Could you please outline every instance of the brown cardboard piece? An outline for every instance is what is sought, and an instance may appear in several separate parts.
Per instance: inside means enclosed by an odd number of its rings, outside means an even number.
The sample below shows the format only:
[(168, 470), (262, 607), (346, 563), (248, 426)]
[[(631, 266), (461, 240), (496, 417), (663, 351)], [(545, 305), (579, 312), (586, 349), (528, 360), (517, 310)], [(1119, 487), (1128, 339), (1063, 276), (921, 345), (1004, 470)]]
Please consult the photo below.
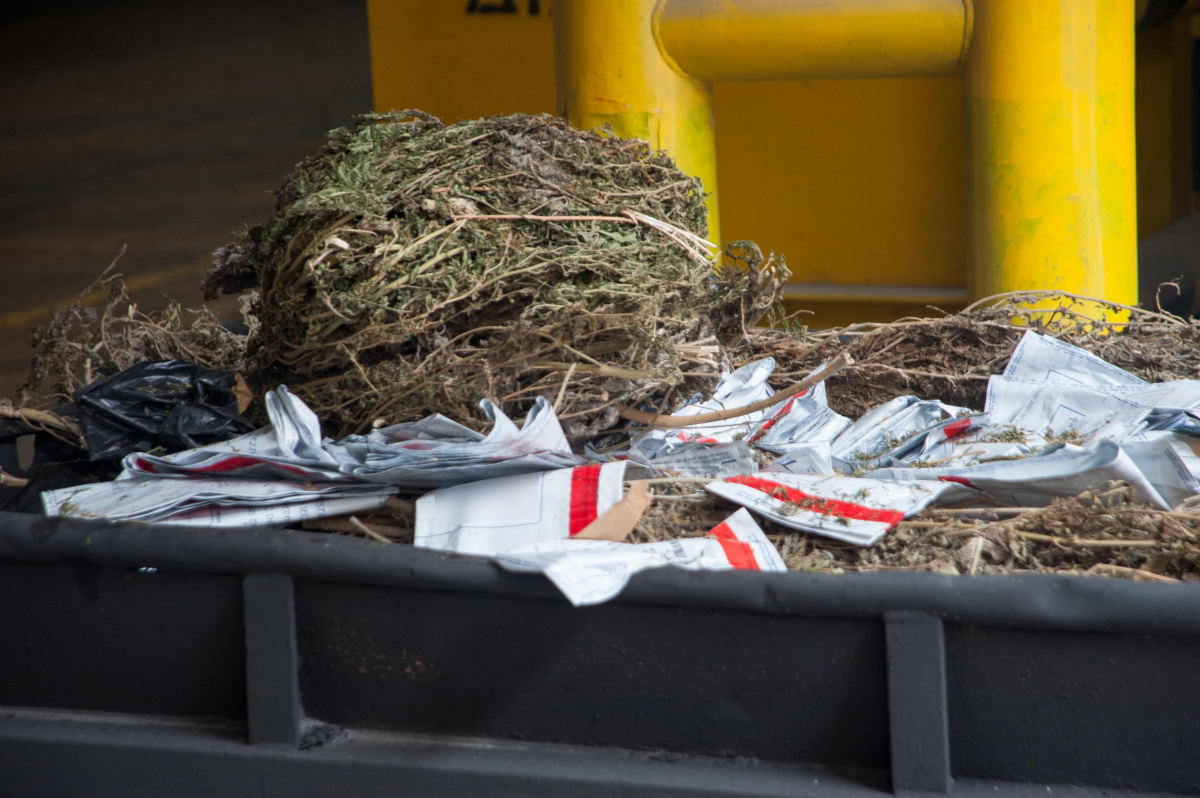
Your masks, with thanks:
[(652, 499), (647, 481), (634, 481), (622, 500), (616, 503), (582, 530), (571, 539), (623, 541), (628, 537), (649, 505)]

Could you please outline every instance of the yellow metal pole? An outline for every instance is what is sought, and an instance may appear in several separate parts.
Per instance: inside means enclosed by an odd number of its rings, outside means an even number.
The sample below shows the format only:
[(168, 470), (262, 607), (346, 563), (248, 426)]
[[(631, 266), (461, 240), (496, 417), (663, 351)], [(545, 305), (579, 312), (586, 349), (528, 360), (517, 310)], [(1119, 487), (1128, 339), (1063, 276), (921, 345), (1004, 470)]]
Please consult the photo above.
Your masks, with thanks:
[(716, 192), (716, 158), (711, 86), (677, 70), (664, 58), (655, 40), (652, 23), (656, 0), (555, 0), (552, 14), (554, 30), (557, 109), (573, 126), (587, 130), (609, 122), (617, 135), (645, 139), (653, 149), (666, 149), (684, 172), (699, 178), (709, 195), (709, 239), (720, 243)]
[(968, 251), (968, 288), (972, 299), (1013, 290), (1058, 289), (1130, 304), (1137, 301), (1135, 144), (1134, 137), (1134, 0), (977, 0), (973, 36), (964, 77), (964, 108), (967, 148)]
[(666, 53), (687, 74), (710, 82), (727, 81), (897, 77), (959, 74), (971, 36), (972, 8), (971, 0), (661, 0), (656, 18), (659, 39)]

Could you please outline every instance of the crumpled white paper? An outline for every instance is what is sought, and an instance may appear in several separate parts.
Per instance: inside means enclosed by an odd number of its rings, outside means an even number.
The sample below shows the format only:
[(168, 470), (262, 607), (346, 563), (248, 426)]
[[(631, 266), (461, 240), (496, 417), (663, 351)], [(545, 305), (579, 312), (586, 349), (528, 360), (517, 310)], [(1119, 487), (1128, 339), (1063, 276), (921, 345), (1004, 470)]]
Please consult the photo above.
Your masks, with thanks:
[(383, 506), (395, 487), (362, 483), (309, 483), (213, 478), (179, 479), (137, 478), (90, 484), (41, 493), (45, 515), (220, 527), (245, 526), (279, 526), (314, 518), (372, 510)]
[(507, 570), (523, 573), (542, 573), (556, 585), (574, 606), (594, 605), (616, 597), (635, 573), (650, 569), (671, 566), (692, 570), (725, 570), (736, 569), (781, 572), (787, 569), (777, 551), (745, 509), (740, 509), (710, 532), (707, 537), (639, 544), (583, 540), (551, 540), (511, 549), (496, 556), (496, 561)]
[(928, 482), (892, 482), (846, 477), (827, 477), (774, 472), (751, 476), (733, 477), (708, 483), (706, 490), (785, 526), (826, 536), (863, 546), (872, 545), (898, 522), (922, 510), (951, 487), (946, 483)]
[(486, 398), (479, 404), (494, 422), (492, 431), (485, 437), (439, 415), (336, 441), (322, 440), (320, 422), (304, 402), (282, 387), (265, 395), (272, 426), (232, 440), (164, 456), (135, 453), (124, 458), (125, 476), (209, 477), (311, 481), (367, 481), (413, 488), (427, 488), (583, 465), (588, 461), (572, 453), (550, 403), (540, 396), (520, 429)]

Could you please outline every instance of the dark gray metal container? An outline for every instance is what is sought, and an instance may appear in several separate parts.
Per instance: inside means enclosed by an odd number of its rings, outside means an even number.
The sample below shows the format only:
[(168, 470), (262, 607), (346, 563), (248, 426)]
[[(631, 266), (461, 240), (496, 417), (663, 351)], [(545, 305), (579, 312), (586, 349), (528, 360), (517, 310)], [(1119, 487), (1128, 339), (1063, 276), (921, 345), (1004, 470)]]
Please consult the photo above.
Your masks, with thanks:
[(701, 573), (667, 569), (638, 574), (618, 600), (594, 608), (573, 609), (542, 577), (507, 574), (488, 561), (322, 534), (259, 529), (209, 530), (97, 523), (0, 512), (0, 795), (543, 795), (547, 796), (752, 795), (860, 796), (918, 792), (976, 796), (1200, 792), (1200, 587), (1044, 575), (955, 577), (928, 573), (813, 574)]

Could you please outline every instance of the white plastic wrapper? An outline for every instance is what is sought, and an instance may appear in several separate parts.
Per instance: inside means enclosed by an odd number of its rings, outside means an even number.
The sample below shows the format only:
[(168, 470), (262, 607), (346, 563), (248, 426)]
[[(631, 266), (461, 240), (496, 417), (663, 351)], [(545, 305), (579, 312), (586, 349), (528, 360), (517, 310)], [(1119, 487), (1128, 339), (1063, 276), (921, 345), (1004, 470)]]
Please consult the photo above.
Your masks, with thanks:
[(885, 484), (896, 484), (897, 480), (920, 482), (951, 482), (979, 492), (1003, 505), (1030, 507), (1045, 506), (1058, 497), (1073, 496), (1111, 480), (1123, 480), (1130, 483), (1139, 499), (1162, 509), (1169, 509), (1166, 502), (1127, 453), (1123, 452), (1120, 445), (1110, 441), (1096, 441), (1082, 447), (1068, 444), (1053, 447), (1042, 454), (1018, 460), (991, 462), (968, 467), (894, 468), (879, 469), (866, 474), (865, 478), (881, 480)]
[(357, 483), (308, 483), (303, 485), (291, 482), (246, 480), (141, 478), (91, 484), (41, 493), (45, 515), (222, 527), (280, 525), (332, 515), (372, 510), (383, 506), (388, 496), (395, 492), (394, 487)]
[(322, 439), (319, 420), (301, 400), (282, 387), (265, 396), (272, 426), (226, 442), (164, 456), (137, 453), (126, 456), (124, 477), (151, 475), (163, 477), (210, 477), (304, 481), (365, 481), (420, 488), (454, 485), (473, 481), (576, 466), (588, 462), (572, 453), (552, 407), (543, 397), (538, 399), (521, 430), (486, 398), (480, 405), (495, 423), (486, 437), (439, 415), (335, 442)]
[(549, 540), (561, 540), (578, 533), (622, 498), (626, 462), (618, 461), (602, 465), (592, 465), (483, 481), (435, 490), (421, 497), (416, 503), (415, 545), (443, 551), (490, 556), (518, 547)]
[[(775, 360), (769, 357), (745, 365), (721, 377), (711, 399), (702, 403), (689, 404), (670, 415), (674, 417), (684, 417), (722, 411), (745, 406), (769, 397), (775, 393), (766, 383), (775, 366)], [(683, 428), (650, 431), (644, 437), (645, 442), (661, 440), (669, 444), (694, 442), (711, 443), (726, 443), (746, 437), (757, 429), (758, 424), (772, 409), (764, 410), (731, 419)]]
[(612, 599), (620, 593), (634, 574), (648, 569), (672, 566), (692, 570), (723, 570), (738, 569), (780, 572), (787, 570), (781, 557), (746, 510), (742, 509), (712, 530), (706, 537), (641, 544), (586, 540), (553, 540), (513, 549), (496, 557), (497, 562), (509, 571), (545, 574), (575, 606), (593, 605)]
[(772, 473), (749, 477), (735, 477), (709, 483), (706, 490), (740, 505), (781, 525), (830, 537), (863, 546), (872, 545), (898, 522), (922, 510), (952, 486), (945, 483), (929, 482), (891, 482), (845, 477), (826, 477), (779, 473)]
[(834, 466), (846, 472), (888, 461), (889, 453), (906, 443), (916, 435), (957, 417), (971, 415), (970, 409), (947, 405), (937, 401), (922, 401), (914, 396), (901, 396), (869, 411), (834, 440), (831, 446), (831, 456)]

